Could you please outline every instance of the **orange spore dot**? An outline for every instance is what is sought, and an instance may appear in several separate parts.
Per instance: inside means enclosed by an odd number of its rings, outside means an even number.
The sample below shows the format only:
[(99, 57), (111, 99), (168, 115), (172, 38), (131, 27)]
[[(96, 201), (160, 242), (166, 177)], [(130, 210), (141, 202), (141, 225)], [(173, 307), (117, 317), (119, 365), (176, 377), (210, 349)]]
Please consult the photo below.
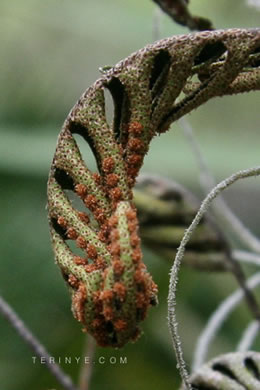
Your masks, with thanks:
[(115, 242), (112, 242), (109, 247), (110, 251), (111, 254), (115, 256), (120, 256), (120, 247), (119, 243)]
[(118, 217), (115, 215), (113, 215), (109, 218), (108, 223), (111, 228), (112, 226), (112, 228), (117, 226), (118, 222)]
[(102, 170), (106, 173), (112, 173), (115, 167), (115, 162), (113, 158), (112, 157), (108, 157), (104, 159), (102, 163)]
[(95, 208), (94, 215), (95, 219), (101, 224), (103, 224), (105, 222), (106, 218), (104, 211), (102, 208), (97, 208), (96, 210)]
[(114, 187), (118, 184), (119, 178), (120, 177), (116, 174), (113, 173), (109, 174), (108, 174), (106, 178), (106, 182), (108, 187)]
[(140, 239), (136, 233), (132, 233), (130, 236), (130, 242), (132, 247), (137, 247), (140, 243)]
[(88, 195), (84, 198), (84, 202), (87, 207), (92, 211), (94, 211), (97, 205), (97, 200), (95, 196), (93, 195)]
[(122, 197), (122, 192), (120, 188), (118, 187), (114, 187), (116, 188), (112, 188), (109, 192), (110, 198), (114, 201), (119, 201)]
[(131, 138), (128, 142), (128, 146), (131, 151), (135, 151), (136, 152), (140, 151), (143, 147), (144, 146), (142, 141), (140, 139), (136, 138)]
[(121, 276), (123, 273), (125, 268), (124, 265), (121, 260), (117, 259), (115, 260), (114, 260), (112, 264), (114, 272), (115, 275), (117, 276)]
[(107, 321), (111, 321), (113, 319), (114, 315), (113, 309), (110, 307), (105, 307), (103, 310), (103, 314), (105, 318)]
[(113, 291), (111, 290), (105, 290), (101, 292), (100, 295), (100, 299), (103, 301), (107, 302), (112, 300), (113, 298)]
[(71, 228), (68, 228), (66, 233), (68, 238), (74, 240), (76, 240), (78, 236), (77, 231), (76, 233), (75, 229), (70, 227)]
[(67, 227), (67, 223), (65, 219), (65, 218), (60, 216), (60, 218), (59, 216), (57, 222), (61, 227), (66, 228)]
[(136, 135), (140, 135), (142, 133), (143, 129), (143, 127), (141, 123), (139, 122), (135, 121), (131, 123), (130, 122), (129, 128), (129, 132), (134, 134)]
[(89, 264), (84, 267), (84, 268), (87, 273), (90, 273), (97, 270), (97, 266), (94, 264)]
[(141, 248), (137, 248), (132, 251), (132, 255), (131, 256), (134, 263), (137, 263), (141, 261), (142, 259), (142, 253), (140, 249)]
[(114, 285), (113, 289), (120, 301), (123, 301), (125, 299), (126, 295), (126, 288), (124, 284), (120, 282), (116, 282)]
[(87, 264), (87, 260), (79, 256), (74, 256), (73, 260), (76, 265), (85, 265)]
[(72, 274), (70, 274), (68, 278), (68, 283), (69, 283), (71, 287), (76, 288), (80, 287), (79, 286), (79, 282), (77, 278)]
[(89, 258), (93, 260), (97, 257), (97, 251), (94, 245), (90, 244), (88, 244), (86, 250), (86, 252)]
[(127, 157), (127, 163), (130, 165), (136, 167), (134, 166), (139, 166), (141, 164), (142, 160), (143, 159), (141, 155), (137, 154), (132, 154)]
[(96, 184), (99, 185), (101, 184), (101, 176), (97, 173), (93, 173), (92, 176)]
[(78, 212), (78, 215), (81, 221), (86, 222), (84, 223), (88, 224), (90, 220), (89, 221), (89, 217), (86, 213), (82, 212)]
[(79, 248), (84, 249), (87, 247), (87, 242), (84, 237), (80, 236), (76, 239), (76, 244)]
[(79, 197), (84, 198), (86, 196), (87, 192), (87, 187), (83, 184), (76, 184), (75, 189), (75, 191)]

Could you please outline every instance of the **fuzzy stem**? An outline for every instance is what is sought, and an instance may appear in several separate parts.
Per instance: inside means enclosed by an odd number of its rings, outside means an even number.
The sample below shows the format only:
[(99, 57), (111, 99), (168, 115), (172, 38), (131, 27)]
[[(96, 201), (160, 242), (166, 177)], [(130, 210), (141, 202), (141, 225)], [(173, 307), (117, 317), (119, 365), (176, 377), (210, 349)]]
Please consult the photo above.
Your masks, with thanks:
[(178, 279), (178, 275), (183, 257), (185, 252), (185, 248), (194, 230), (213, 201), (221, 192), (237, 181), (241, 179), (254, 176), (258, 176), (260, 173), (260, 167), (253, 167), (253, 168), (237, 172), (221, 182), (210, 192), (203, 202), (192, 223), (186, 231), (182, 240), (170, 273), (170, 278), (168, 300), (168, 321), (170, 333), (173, 344), (176, 354), (177, 361), (184, 384), (187, 389), (192, 389), (188, 379), (189, 377), (185, 362), (183, 358), (183, 352), (181, 346), (181, 341), (178, 332), (178, 326), (175, 309), (176, 303), (176, 295)]

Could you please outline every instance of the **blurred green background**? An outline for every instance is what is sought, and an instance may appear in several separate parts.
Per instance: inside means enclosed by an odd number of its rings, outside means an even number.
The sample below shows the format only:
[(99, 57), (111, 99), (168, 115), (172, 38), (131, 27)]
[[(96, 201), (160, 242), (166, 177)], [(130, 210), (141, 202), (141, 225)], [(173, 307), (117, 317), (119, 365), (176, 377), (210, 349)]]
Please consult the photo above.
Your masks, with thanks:
[[(16, 310), (54, 357), (80, 357), (84, 338), (79, 325), (73, 318), (70, 311), (70, 300), (66, 287), (54, 262), (50, 245), (46, 213), (46, 181), (59, 130), (70, 109), (86, 88), (100, 76), (98, 68), (105, 65), (112, 65), (153, 40), (152, 32), (155, 7), (153, 1), (91, 0), (44, 0), (1, 0), (0, 9), (1, 44), (0, 49), (0, 79), (1, 91), (0, 120), (0, 214), (1, 221), (0, 237), (0, 293)], [(98, 348), (97, 356), (106, 356), (106, 363), (95, 365), (91, 389), (121, 390), (136, 389), (177, 389), (179, 382), (174, 355), (168, 333), (166, 320), (169, 264), (145, 250), (145, 260), (160, 289), (160, 305), (152, 310), (144, 325), (144, 334), (138, 342), (118, 351)], [(259, 164), (259, 92), (214, 100), (188, 116), (210, 167), (219, 180), (237, 170)], [(236, 284), (231, 276), (220, 274), (202, 274), (184, 268), (181, 274), (178, 300), (179, 306), (178, 315), (186, 358), (190, 364), (195, 342), (209, 315), (221, 300), (235, 288)], [(31, 363), (33, 354), (4, 319), (0, 315), (0, 381), (2, 390), (62, 389), (43, 365)], [(171, 177), (199, 193), (197, 168), (194, 158), (180, 127), (176, 123), (171, 131), (153, 141), (150, 154), (146, 158), (143, 172), (154, 172)], [(237, 0), (200, 1), (193, 0), (191, 6), (193, 13), (211, 18), (217, 28), (258, 26), (260, 14), (246, 6), (245, 1)], [(256, 233), (260, 233), (259, 218), (259, 181), (250, 179), (234, 186), (225, 196), (237, 213)], [(209, 355), (233, 350), (250, 316), (245, 305), (241, 305), (224, 327)], [(177, 27), (166, 15), (161, 17), (161, 37), (188, 32), (185, 28)], [(79, 364), (62, 364), (77, 382)], [(127, 364), (109, 364), (110, 356), (127, 357)]]

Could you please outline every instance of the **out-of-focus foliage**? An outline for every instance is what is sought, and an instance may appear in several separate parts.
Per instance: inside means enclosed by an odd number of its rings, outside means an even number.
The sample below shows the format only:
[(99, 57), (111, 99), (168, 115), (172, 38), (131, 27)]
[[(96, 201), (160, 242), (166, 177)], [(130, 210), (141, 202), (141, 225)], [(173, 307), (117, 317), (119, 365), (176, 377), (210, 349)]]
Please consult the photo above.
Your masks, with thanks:
[[(68, 112), (79, 96), (99, 76), (98, 67), (111, 65), (152, 41), (152, 25), (154, 6), (153, 1), (85, 0), (44, 0), (0, 0), (0, 27), (1, 31), (0, 64), (1, 103), (0, 108), (0, 212), (1, 219), (0, 240), (0, 293), (8, 300), (54, 356), (64, 361), (64, 356), (80, 357), (84, 337), (70, 312), (68, 295), (58, 270), (54, 263), (50, 245), (45, 207), (47, 175), (59, 130)], [(106, 356), (106, 364), (95, 364), (92, 389), (130, 389), (134, 385), (138, 388), (154, 390), (160, 387), (166, 389), (176, 388), (179, 382), (166, 322), (166, 305), (169, 265), (146, 250), (145, 258), (149, 268), (160, 288), (160, 305), (149, 316), (145, 324), (144, 334), (139, 342), (118, 351), (98, 349), (97, 356)], [(236, 170), (259, 164), (259, 92), (246, 95), (213, 100), (191, 115), (190, 119), (210, 165), (219, 179)], [(230, 275), (200, 274), (190, 270), (183, 270), (179, 290), (179, 319), (186, 357), (190, 361), (194, 343), (208, 316), (220, 300), (235, 288), (236, 284)], [(0, 316), (0, 387), (7, 390), (60, 388), (43, 365), (32, 363), (32, 352)], [(159, 173), (178, 180), (190, 188), (198, 189), (198, 172), (191, 152), (179, 128), (175, 123), (171, 131), (153, 141), (150, 153), (146, 158), (144, 170)], [(240, 0), (202, 2), (195, 0), (191, 2), (192, 12), (211, 18), (217, 28), (238, 27), (255, 27), (259, 22), (259, 14)], [(229, 191), (229, 198), (242, 217), (256, 230), (260, 231), (257, 219), (259, 182), (249, 181)], [(231, 351), (250, 317), (245, 305), (231, 317), (212, 353)], [(162, 37), (188, 31), (176, 25), (166, 16), (161, 16)], [(128, 363), (124, 365), (108, 363), (111, 356), (127, 356)], [(76, 379), (80, 368), (75, 362), (63, 366)]]

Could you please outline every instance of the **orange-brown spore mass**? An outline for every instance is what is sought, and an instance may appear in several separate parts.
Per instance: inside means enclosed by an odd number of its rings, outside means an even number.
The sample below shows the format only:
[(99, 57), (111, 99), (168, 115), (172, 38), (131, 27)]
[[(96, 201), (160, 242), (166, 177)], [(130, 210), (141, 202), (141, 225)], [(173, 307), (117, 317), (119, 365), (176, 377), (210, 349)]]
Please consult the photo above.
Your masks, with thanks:
[(114, 285), (113, 290), (118, 298), (119, 298), (120, 301), (124, 301), (124, 300), (126, 296), (126, 289), (125, 285), (121, 282), (116, 282)]
[(74, 315), (76, 319), (80, 322), (84, 324), (85, 322), (85, 312), (84, 307), (85, 309), (85, 303), (87, 295), (87, 293), (85, 285), (82, 283), (80, 283), (78, 288), (76, 292), (74, 293), (72, 303)]
[(94, 245), (90, 244), (88, 244), (86, 250), (86, 252), (89, 258), (93, 260), (96, 259), (97, 255), (97, 250)]
[(97, 185), (100, 185), (102, 181), (101, 176), (97, 173), (93, 173), (92, 177), (93, 177), (94, 180)]
[(114, 187), (116, 188), (112, 188), (109, 192), (109, 195), (112, 200), (116, 202), (120, 200), (121, 200), (122, 196), (122, 192), (120, 188), (118, 187)]
[(100, 299), (103, 301), (108, 302), (112, 300), (114, 295), (112, 290), (105, 290), (101, 292), (100, 295)]
[(81, 221), (87, 224), (88, 224), (90, 220), (88, 214), (87, 214), (84, 212), (78, 212), (78, 215)]
[(143, 149), (143, 145), (144, 146), (142, 141), (138, 138), (131, 138), (128, 142), (128, 146), (130, 150), (135, 152), (139, 152)]
[(67, 227), (67, 223), (65, 219), (66, 218), (59, 216), (61, 217), (58, 217), (57, 223), (63, 228), (65, 229)]
[(85, 265), (87, 264), (87, 260), (79, 256), (74, 256), (73, 260), (76, 265)]
[(115, 162), (113, 158), (112, 157), (108, 157), (104, 159), (102, 163), (102, 169), (106, 174), (111, 173), (112, 173), (115, 167)]
[(76, 240), (76, 244), (79, 248), (84, 249), (86, 249), (87, 245), (87, 243), (86, 239), (82, 236), (78, 236), (78, 238)]
[(76, 240), (78, 236), (77, 231), (76, 233), (75, 229), (70, 227), (69, 229), (68, 227), (66, 234), (67, 234), (67, 238), (72, 240)]
[(119, 277), (120, 276), (123, 274), (125, 267), (123, 263), (120, 259), (115, 259), (117, 260), (114, 260), (112, 264), (113, 270), (115, 275)]
[(94, 211), (94, 217), (97, 221), (98, 222), (100, 223), (98, 224), (103, 224), (106, 220), (106, 216), (104, 210), (101, 208), (96, 208)]
[(108, 187), (114, 187), (118, 184), (119, 178), (119, 176), (117, 174), (111, 173), (112, 174), (108, 174), (106, 178), (106, 183)]
[(84, 202), (87, 207), (92, 211), (94, 211), (97, 206), (97, 200), (95, 196), (93, 195), (88, 195), (84, 198)]
[(134, 166), (139, 166), (141, 164), (143, 157), (141, 155), (137, 154), (132, 154), (127, 157), (127, 163), (130, 165), (136, 167)]
[(129, 133), (131, 133), (135, 135), (141, 135), (142, 131), (143, 131), (143, 127), (141, 123), (136, 121), (135, 121), (131, 123), (130, 122), (129, 129)]
[(68, 278), (68, 282), (70, 286), (74, 288), (78, 288), (79, 286), (79, 282), (77, 278), (72, 274), (70, 274)]
[(75, 191), (79, 197), (83, 199), (87, 194), (87, 187), (83, 184), (76, 184), (75, 189)]

